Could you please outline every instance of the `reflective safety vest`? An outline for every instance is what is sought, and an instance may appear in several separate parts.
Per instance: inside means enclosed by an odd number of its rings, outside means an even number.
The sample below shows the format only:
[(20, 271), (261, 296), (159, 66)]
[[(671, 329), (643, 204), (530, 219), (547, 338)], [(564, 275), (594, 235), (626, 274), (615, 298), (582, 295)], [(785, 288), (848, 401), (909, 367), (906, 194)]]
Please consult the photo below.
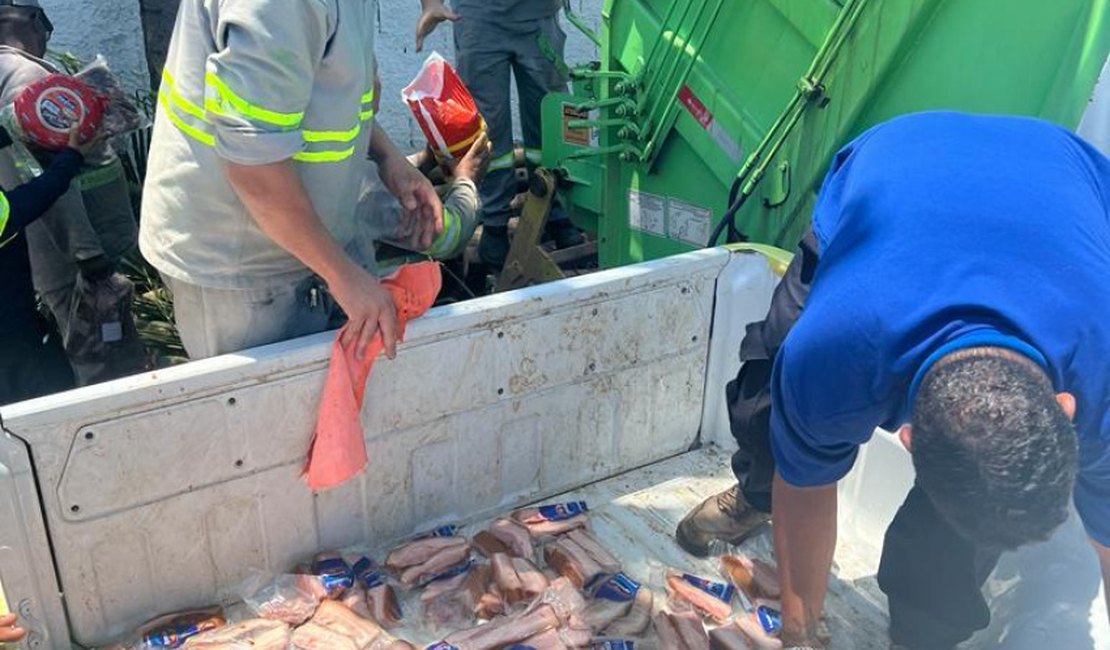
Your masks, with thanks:
[(162, 76), (143, 199), (140, 244), (143, 253), (160, 271), (185, 282), (209, 287), (248, 288), (287, 282), (309, 274), (308, 269), (264, 234), (247, 211), (226, 179), (224, 161), (257, 166), (291, 159), (319, 218), (341, 245), (349, 240), (373, 122), (375, 0), (183, 0)]

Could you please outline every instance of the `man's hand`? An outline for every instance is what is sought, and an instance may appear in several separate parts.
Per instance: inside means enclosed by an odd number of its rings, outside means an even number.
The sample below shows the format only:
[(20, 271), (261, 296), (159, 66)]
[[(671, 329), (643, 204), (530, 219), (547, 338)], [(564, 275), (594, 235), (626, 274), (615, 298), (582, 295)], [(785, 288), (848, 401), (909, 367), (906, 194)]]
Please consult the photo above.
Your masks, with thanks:
[(414, 167), (402, 155), (394, 155), (379, 162), (379, 175), (386, 188), (399, 200), (404, 212), (402, 218), (409, 221), (412, 227), (404, 229), (412, 233), (409, 243), (417, 250), (424, 250), (430, 247), (443, 229), (442, 203), (430, 181)]
[(14, 614), (8, 614), (0, 617), (0, 643), (20, 641), (26, 634), (25, 630), (17, 626), (17, 616)]
[(387, 356), (393, 357), (396, 343), (396, 317), (391, 297), (378, 280), (362, 269), (331, 236), (317, 215), (296, 171), (288, 160), (280, 163), (253, 166), (225, 163), (228, 179), (237, 194), (264, 233), (326, 281), (329, 289), (349, 319), (345, 344), (356, 344), (356, 356), (361, 358), (374, 333), (380, 326)]
[(448, 163), (447, 167), (453, 177), (469, 179), (476, 184), (480, 184), (488, 169), (491, 157), (492, 146), (486, 133), (484, 131), (473, 144), (468, 152), (462, 159)]
[(356, 358), (362, 359), (374, 334), (380, 330), (387, 358), (394, 359), (396, 352), (397, 318), (394, 304), (388, 291), (376, 278), (357, 266), (352, 266), (329, 283), (329, 290), (343, 309), (348, 318), (341, 342), (345, 347), (356, 346)]
[(773, 486), (775, 556), (778, 561), (782, 591), (783, 628), (781, 638), (785, 646), (823, 647), (821, 617), (836, 543), (837, 507), (836, 484), (806, 488), (790, 485), (776, 473)]
[(416, 28), (416, 51), (421, 53), (425, 38), (432, 33), (442, 21), (458, 21), (460, 16), (444, 5), (442, 0), (422, 0), (422, 13), (418, 20)]
[(90, 152), (102, 144), (107, 137), (103, 132), (99, 132), (87, 140), (82, 139), (79, 124), (75, 122), (69, 129), (67, 146), (81, 154), (83, 157), (87, 157)]

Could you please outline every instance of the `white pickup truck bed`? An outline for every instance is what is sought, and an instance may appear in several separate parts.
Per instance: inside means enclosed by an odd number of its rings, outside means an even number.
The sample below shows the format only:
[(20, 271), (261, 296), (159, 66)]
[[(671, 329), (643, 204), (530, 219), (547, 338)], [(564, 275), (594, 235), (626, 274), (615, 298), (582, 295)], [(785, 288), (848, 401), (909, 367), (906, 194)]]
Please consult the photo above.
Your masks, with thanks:
[[(764, 314), (776, 278), (759, 255), (712, 249), (436, 309), (413, 324), (395, 362), (379, 361), (370, 382), (362, 418), (371, 460), (363, 475), (332, 491), (312, 495), (299, 478), (328, 359), (330, 335), (318, 335), (1, 408), (6, 434), (0, 435), (0, 575), (9, 601), (31, 628), (27, 649), (102, 645), (152, 616), (229, 599), (250, 569), (282, 570), (316, 551), (367, 542), (382, 545), (439, 522), (477, 522), (515, 506), (572, 495), (591, 502), (597, 535), (638, 574), (668, 564), (706, 572), (712, 568), (684, 555), (669, 538), (685, 510), (729, 483), (727, 454), (731, 449), (722, 385), (736, 373), (742, 326)], [(1051, 542), (1005, 558), (988, 586), (997, 612), (995, 625), (972, 644), (977, 648), (1110, 648), (1110, 638), (1094, 557), (1073, 520)], [(885, 648), (884, 600), (873, 581), (883, 531), (913, 479), (908, 456), (883, 433), (863, 450), (853, 474), (841, 484), (841, 537), (829, 611), (840, 649)]]

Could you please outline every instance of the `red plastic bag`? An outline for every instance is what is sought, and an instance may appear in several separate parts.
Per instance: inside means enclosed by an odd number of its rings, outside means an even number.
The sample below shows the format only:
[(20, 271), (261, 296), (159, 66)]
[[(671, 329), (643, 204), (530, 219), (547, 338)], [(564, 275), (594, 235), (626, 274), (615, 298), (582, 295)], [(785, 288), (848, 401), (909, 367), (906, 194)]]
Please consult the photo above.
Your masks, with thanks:
[(463, 157), (485, 129), (485, 123), (470, 93), (450, 64), (439, 53), (433, 53), (427, 59), (415, 79), (403, 89), (402, 96), (412, 111), (433, 150), (441, 159), (450, 160)]

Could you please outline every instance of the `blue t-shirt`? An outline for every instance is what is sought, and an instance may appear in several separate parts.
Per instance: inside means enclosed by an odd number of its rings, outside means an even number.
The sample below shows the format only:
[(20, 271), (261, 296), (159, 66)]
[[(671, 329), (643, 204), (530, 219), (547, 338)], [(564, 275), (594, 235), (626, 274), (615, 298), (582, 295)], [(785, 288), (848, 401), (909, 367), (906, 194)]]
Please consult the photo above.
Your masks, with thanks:
[(1110, 546), (1110, 160), (1069, 131), (1047, 122), (1028, 118), (933, 112), (902, 116), (866, 131), (837, 154), (825, 179), (812, 217), (821, 259), (804, 310), (779, 351), (772, 377), (772, 446), (781, 476), (792, 485), (813, 486), (835, 482), (850, 470), (859, 446), (868, 440), (877, 426), (893, 430), (908, 420), (908, 387), (918, 369), (934, 350), (961, 337), (1011, 336), (1026, 342), (1042, 354), (1055, 389), (1076, 395), (1080, 466), (1074, 500), (1091, 537)]

